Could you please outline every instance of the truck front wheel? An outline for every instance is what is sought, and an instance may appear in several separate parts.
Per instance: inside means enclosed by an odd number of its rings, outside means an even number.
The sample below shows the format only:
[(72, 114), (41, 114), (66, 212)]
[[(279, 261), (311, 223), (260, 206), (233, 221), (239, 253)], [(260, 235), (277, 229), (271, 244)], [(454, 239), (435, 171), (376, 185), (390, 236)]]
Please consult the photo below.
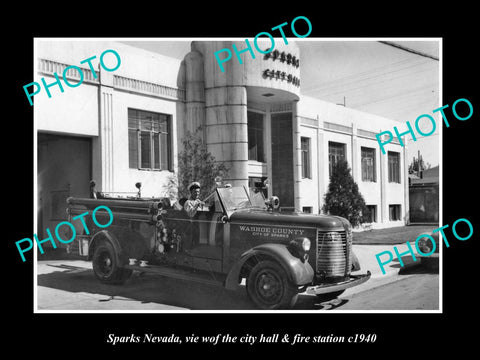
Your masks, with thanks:
[(283, 268), (275, 262), (267, 260), (263, 260), (255, 265), (248, 276), (246, 285), (248, 297), (261, 309), (275, 309), (290, 308), (295, 305), (298, 295), (298, 288), (289, 281), (287, 274)]
[(96, 277), (102, 282), (108, 284), (122, 284), (132, 275), (132, 270), (123, 268), (119, 266), (115, 250), (109, 241), (103, 241), (97, 245), (94, 251), (93, 258), (93, 270)]

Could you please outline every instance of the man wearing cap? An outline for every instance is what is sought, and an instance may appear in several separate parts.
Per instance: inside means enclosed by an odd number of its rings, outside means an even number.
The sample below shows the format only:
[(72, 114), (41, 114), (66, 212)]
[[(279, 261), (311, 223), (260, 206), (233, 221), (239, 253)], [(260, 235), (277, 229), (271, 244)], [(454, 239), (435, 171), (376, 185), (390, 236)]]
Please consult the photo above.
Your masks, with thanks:
[(188, 188), (190, 192), (190, 199), (187, 200), (184, 205), (184, 209), (188, 215), (189, 217), (193, 218), (196, 214), (199, 207), (201, 207), (205, 206), (205, 203), (199, 199), (200, 191), (200, 183), (196, 182), (192, 182), (188, 187)]

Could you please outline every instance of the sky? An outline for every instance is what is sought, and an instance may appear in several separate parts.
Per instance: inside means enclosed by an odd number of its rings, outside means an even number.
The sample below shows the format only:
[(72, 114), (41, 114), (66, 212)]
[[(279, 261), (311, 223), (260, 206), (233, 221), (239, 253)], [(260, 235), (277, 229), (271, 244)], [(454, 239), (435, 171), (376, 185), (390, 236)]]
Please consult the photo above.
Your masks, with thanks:
[[(396, 120), (402, 123), (397, 126), (400, 133), (408, 129), (405, 123), (407, 120), (415, 129), (415, 121), (420, 115), (427, 114), (433, 116), (432, 111), (440, 106), (440, 65), (439, 61), (403, 50), (375, 41), (308, 41), (298, 42), (301, 53), (301, 93), (365, 112)], [(439, 164), (439, 125), (435, 133), (427, 137), (417, 134), (417, 141), (413, 141), (408, 134), (408, 163), (420, 152), (424, 160), (434, 166)], [(438, 41), (396, 42), (395, 43), (438, 58), (439, 54)], [(428, 134), (433, 127), (426, 117), (417, 123), (421, 131)], [(438, 126), (438, 118), (435, 114), (436, 121)], [(381, 129), (388, 130), (394, 133), (393, 129)]]
[[(441, 49), (438, 39), (339, 39), (306, 38), (287, 40), (296, 42), (300, 49), (301, 93), (310, 96), (358, 110), (399, 121), (398, 131), (407, 130), (405, 122), (409, 121), (414, 129), (417, 117), (424, 114), (432, 115), (437, 121), (437, 125), (441, 124), (437, 115), (433, 115), (432, 111), (441, 106), (440, 95)], [(436, 132), (425, 138), (417, 133), (417, 141), (413, 141), (408, 134), (408, 164), (420, 152), (425, 162), (433, 166), (438, 165), (440, 160), (440, 136), (441, 126), (437, 126)], [(175, 58), (182, 59), (190, 50), (190, 40), (174, 39), (149, 39), (149, 41), (121, 41), (124, 43)], [(424, 118), (418, 123), (421, 130), (427, 134), (433, 126)], [(414, 53), (380, 42), (387, 41), (418, 52)]]

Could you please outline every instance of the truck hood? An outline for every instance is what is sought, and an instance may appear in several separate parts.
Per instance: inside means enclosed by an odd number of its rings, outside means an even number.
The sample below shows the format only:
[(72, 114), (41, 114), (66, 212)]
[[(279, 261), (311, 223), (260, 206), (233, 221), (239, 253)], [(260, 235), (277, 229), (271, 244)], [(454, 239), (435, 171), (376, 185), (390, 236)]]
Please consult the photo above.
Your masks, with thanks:
[(280, 212), (255, 209), (241, 209), (232, 213), (229, 218), (232, 223), (268, 224), (287, 225), (321, 228), (323, 230), (338, 231), (342, 231), (349, 228), (350, 226), (349, 222), (344, 218), (338, 216), (311, 214), (292, 212)]

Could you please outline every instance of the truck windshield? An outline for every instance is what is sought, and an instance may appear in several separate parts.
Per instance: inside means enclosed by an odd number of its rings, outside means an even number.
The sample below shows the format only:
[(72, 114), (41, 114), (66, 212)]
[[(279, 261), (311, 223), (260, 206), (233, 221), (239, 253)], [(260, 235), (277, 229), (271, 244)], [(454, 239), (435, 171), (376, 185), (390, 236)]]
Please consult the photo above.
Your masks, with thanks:
[(252, 204), (245, 188), (243, 187), (231, 187), (227, 188), (219, 188), (217, 189), (223, 203), (227, 211), (232, 211), (252, 207)]

